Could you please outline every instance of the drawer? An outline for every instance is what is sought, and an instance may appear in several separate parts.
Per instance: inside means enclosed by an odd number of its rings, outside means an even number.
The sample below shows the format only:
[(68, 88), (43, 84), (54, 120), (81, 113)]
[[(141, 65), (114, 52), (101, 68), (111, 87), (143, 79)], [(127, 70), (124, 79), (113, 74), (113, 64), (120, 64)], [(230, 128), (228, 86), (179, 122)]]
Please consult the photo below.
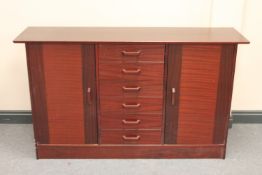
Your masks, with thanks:
[(163, 81), (161, 80), (150, 81), (146, 80), (140, 81), (115, 81), (105, 80), (101, 80), (99, 84), (100, 84), (100, 96), (112, 96), (116, 97), (119, 96), (123, 97), (127, 96), (134, 97), (162, 97), (163, 95)]
[(100, 144), (161, 144), (161, 131), (159, 130), (151, 131), (153, 130), (146, 131), (148, 130), (102, 130), (100, 134)]
[(117, 97), (112, 97), (100, 96), (100, 111), (103, 116), (104, 113), (125, 114), (129, 114), (148, 113), (157, 113), (162, 114), (163, 103), (163, 99), (161, 98), (150, 98), (146, 97), (146, 98), (141, 97), (137, 98), (131, 97), (121, 97), (123, 98)]
[(124, 115), (114, 114), (104, 114), (100, 116), (100, 128), (103, 129), (161, 129), (162, 125), (162, 115), (160, 114), (129, 114)]
[(97, 47), (97, 51), (98, 57), (100, 61), (114, 61), (127, 62), (132, 61), (130, 62), (145, 61), (159, 61), (164, 62), (164, 58), (165, 46), (163, 45), (158, 45), (154, 44), (150, 45), (130, 44), (99, 44)]
[(122, 80), (133, 81), (148, 80), (152, 81), (152, 80), (156, 81), (163, 82), (163, 78), (164, 64), (162, 63), (146, 64), (130, 64), (106, 63), (102, 63), (100, 64), (99, 65), (99, 79), (102, 80)]

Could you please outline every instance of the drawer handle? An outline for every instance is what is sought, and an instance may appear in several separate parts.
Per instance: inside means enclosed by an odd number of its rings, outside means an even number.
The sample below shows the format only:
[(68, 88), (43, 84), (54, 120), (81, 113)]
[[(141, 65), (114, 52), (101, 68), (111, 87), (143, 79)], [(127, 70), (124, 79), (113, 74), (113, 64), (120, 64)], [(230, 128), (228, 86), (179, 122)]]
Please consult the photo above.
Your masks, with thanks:
[(127, 74), (139, 74), (141, 71), (141, 69), (137, 68), (139, 69), (122, 69), (122, 73)]
[(138, 124), (142, 121), (137, 119), (138, 120), (126, 119), (125, 119), (121, 121), (123, 122), (121, 123), (126, 124)]
[(121, 88), (125, 91), (138, 91), (142, 88), (138, 86), (134, 87), (130, 87), (124, 86)]
[(139, 140), (140, 139), (140, 135), (136, 135), (132, 136), (123, 135), (122, 138), (125, 140)]
[(134, 104), (128, 104), (124, 103), (121, 105), (125, 108), (138, 108), (142, 105), (140, 103)]
[(127, 56), (139, 56), (141, 54), (141, 50), (137, 50), (139, 51), (132, 51), (134, 52), (126, 51), (121, 51), (122, 55)]

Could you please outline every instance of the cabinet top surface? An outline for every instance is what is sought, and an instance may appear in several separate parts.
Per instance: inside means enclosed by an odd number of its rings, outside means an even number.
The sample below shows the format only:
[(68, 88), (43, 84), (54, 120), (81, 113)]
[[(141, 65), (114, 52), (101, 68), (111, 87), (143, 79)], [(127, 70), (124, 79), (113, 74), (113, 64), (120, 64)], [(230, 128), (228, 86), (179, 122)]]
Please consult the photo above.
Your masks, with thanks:
[(250, 42), (237, 31), (232, 28), (186, 28), (164, 27), (27, 27), (14, 41), (15, 43), (38, 42), (87, 42), (91, 43), (96, 42), (125, 42), (134, 43), (138, 42), (147, 43), (232, 43), (247, 44)]

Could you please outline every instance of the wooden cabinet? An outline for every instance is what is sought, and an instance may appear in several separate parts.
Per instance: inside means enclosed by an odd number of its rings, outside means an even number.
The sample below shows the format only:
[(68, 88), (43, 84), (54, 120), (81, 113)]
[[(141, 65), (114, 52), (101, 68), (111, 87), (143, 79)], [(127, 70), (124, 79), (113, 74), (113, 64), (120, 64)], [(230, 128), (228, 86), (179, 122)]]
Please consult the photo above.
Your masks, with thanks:
[(228, 122), (230, 110), (236, 54), (238, 44), (249, 43), (243, 36), (233, 29), (229, 28), (95, 28), (29, 27), (15, 39), (15, 43), (25, 43), (27, 58), (36, 148), (37, 158), (224, 158), (225, 154)]

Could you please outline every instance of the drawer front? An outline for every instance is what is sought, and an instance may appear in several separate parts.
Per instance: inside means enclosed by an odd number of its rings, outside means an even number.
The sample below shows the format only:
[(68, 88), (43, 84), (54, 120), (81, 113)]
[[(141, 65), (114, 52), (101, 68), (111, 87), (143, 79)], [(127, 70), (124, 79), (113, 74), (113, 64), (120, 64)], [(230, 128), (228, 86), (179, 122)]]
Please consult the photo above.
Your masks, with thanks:
[(100, 144), (160, 144), (161, 142), (161, 131), (159, 130), (152, 131), (151, 129), (150, 131), (144, 130), (134, 130), (136, 131), (129, 130), (123, 131), (125, 130), (103, 130), (105, 131), (101, 131), (100, 140)]
[(102, 80), (118, 80), (135, 81), (150, 80), (157, 81), (162, 83), (163, 82), (163, 78), (164, 64), (162, 63), (143, 64), (129, 63), (125, 64), (113, 63), (100, 63), (99, 66), (99, 79)]
[(104, 129), (161, 129), (162, 123), (162, 115), (160, 114), (129, 114), (124, 115), (114, 114), (105, 114), (100, 116), (100, 127)]
[(97, 44), (98, 72), (99, 112), (99, 139), (102, 144), (161, 144), (161, 135), (163, 112), (163, 98), (164, 58), (165, 46), (157, 44), (148, 45), (138, 44)]
[(129, 61), (133, 62), (142, 61), (159, 61), (164, 62), (164, 56), (165, 46), (163, 45), (153, 45), (155, 44), (147, 45), (127, 44), (99, 44), (98, 47), (98, 55), (101, 61), (117, 61), (124, 62)]
[(116, 96), (125, 97), (162, 97), (163, 95), (163, 84), (162, 80), (154, 81), (117, 81), (103, 80), (101, 81), (100, 82), (100, 96), (111, 96), (118, 97)]
[(161, 98), (128, 98), (101, 97), (100, 95), (100, 111), (102, 115), (105, 113), (127, 114), (134, 113), (132, 114), (145, 113), (155, 113), (162, 114), (162, 108), (163, 99)]

